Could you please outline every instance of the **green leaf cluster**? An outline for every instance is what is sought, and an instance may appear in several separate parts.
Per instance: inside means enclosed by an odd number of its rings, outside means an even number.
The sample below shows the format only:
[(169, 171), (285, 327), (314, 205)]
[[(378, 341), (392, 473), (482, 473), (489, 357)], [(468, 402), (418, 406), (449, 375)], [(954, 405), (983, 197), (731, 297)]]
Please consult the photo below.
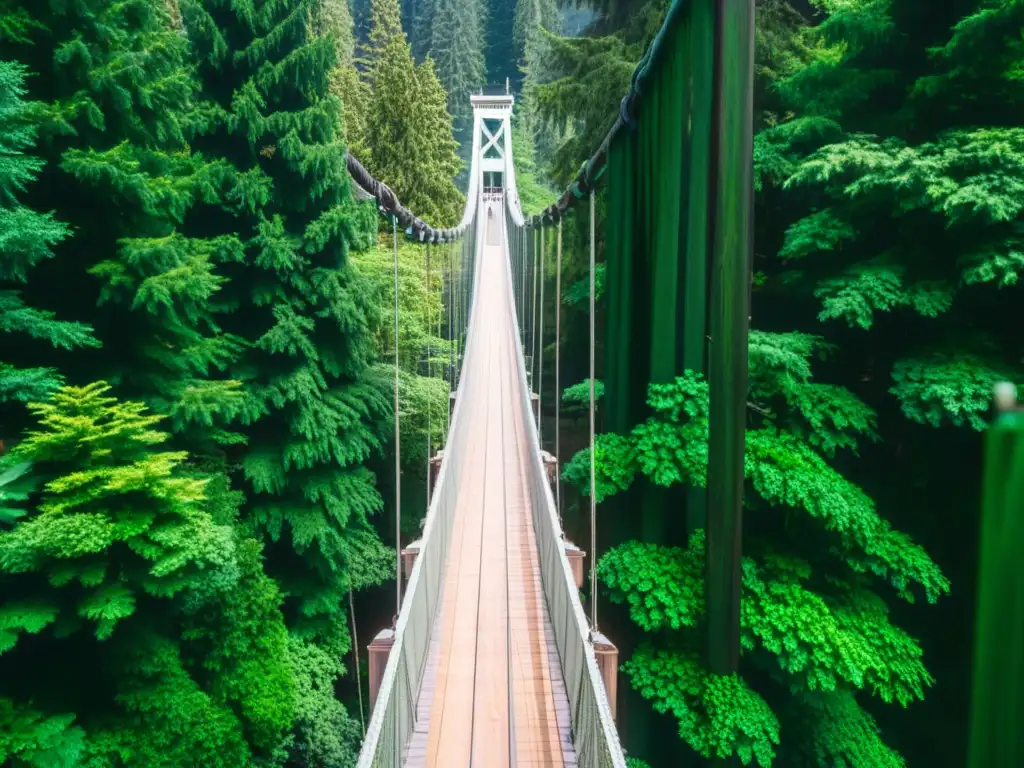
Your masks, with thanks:
[[(756, 535), (746, 538), (742, 572), (741, 645), (744, 659), (740, 677), (729, 682), (710, 677), (698, 661), (706, 631), (704, 533), (698, 528), (684, 548), (633, 540), (612, 549), (598, 561), (599, 581), (611, 601), (627, 607), (629, 618), (651, 638), (625, 664), (632, 684), (659, 712), (672, 713), (678, 721), (680, 737), (705, 756), (738, 755), (744, 764), (790, 764), (810, 748), (798, 722), (797, 706), (827, 706), (819, 697), (849, 696), (850, 705), (835, 709), (851, 719), (850, 729), (874, 722), (851, 698), (861, 692), (904, 706), (921, 698), (931, 682), (919, 644), (890, 621), (887, 607), (878, 590), (886, 585), (910, 602), (921, 594), (931, 603), (950, 590), (948, 580), (920, 546), (880, 517), (871, 498), (830, 464), (829, 459), (875, 437), (876, 413), (847, 389), (814, 381), (811, 359), (831, 351), (821, 338), (799, 333), (750, 333), (750, 393), (745, 465), (746, 486), (745, 507), (757, 518)], [(649, 418), (626, 435), (602, 434), (596, 438), (597, 501), (627, 490), (639, 480), (661, 486), (706, 486), (708, 453), (708, 386), (700, 375), (689, 372), (672, 382), (648, 387)], [(589, 495), (590, 454), (584, 448), (563, 469), (564, 480)], [(795, 550), (795, 539), (811, 545)], [(844, 745), (828, 758), (842, 757)]]

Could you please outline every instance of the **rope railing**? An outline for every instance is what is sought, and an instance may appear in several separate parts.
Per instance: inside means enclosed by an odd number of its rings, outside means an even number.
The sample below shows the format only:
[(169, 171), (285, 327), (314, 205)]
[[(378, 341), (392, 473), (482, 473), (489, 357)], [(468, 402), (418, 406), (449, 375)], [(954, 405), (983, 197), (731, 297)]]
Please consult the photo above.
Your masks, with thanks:
[(348, 173), (357, 186), (357, 192), (361, 192), (363, 197), (376, 200), (381, 211), (387, 216), (392, 216), (403, 229), (410, 230), (415, 239), (431, 243), (450, 243), (461, 239), (473, 224), (476, 216), (480, 185), (480, 174), (477, 168), (477, 158), (480, 148), (480, 133), (478, 125), (474, 125), (474, 137), (471, 157), (473, 158), (463, 215), (458, 225), (453, 228), (435, 228), (421, 219), (403, 205), (396, 194), (389, 186), (373, 177), (354, 155), (348, 153), (346, 159)]

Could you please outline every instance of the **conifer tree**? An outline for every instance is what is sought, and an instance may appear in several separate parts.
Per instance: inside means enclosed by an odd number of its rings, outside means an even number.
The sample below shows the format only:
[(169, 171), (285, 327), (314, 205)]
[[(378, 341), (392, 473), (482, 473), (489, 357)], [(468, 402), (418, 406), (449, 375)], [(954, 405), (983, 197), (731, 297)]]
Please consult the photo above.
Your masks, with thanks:
[[(0, 738), (0, 755), (31, 765), (148, 766), (208, 765), (229, 768), (275, 754), (292, 718), (292, 678), (282, 664), (284, 629), (273, 584), (263, 575), (255, 541), (239, 552), (229, 514), (217, 520), (207, 492), (209, 482), (181, 470), (187, 453), (159, 449), (169, 436), (155, 428), (161, 417), (148, 414), (144, 405), (108, 397), (109, 385), (61, 388), (48, 403), (30, 405), (40, 424), (0, 462), (0, 483), (18, 475), (31, 482), (15, 525), (0, 532), (0, 671), (4, 679), (0, 710), (12, 730)], [(54, 710), (44, 715), (25, 708), (35, 698)]]
[(435, 67), (429, 59), (417, 68), (401, 28), (397, 0), (374, 0), (369, 59), (371, 63), (367, 78), (372, 91), (367, 122), (367, 135), (374, 137), (367, 167), (395, 191), (406, 206), (434, 226), (451, 226), (457, 223), (462, 210), (462, 198), (453, 181), (459, 165), (445, 91), (437, 78)]
[(516, 0), (492, 0), (488, 3), (485, 35), (486, 41), (485, 49), (486, 71), (489, 83), (504, 83), (507, 77), (518, 86), (518, 74), (514, 43), (508, 32), (509, 19), (514, 19), (515, 14)]
[(485, 84), (486, 76), (484, 49), (486, 22), (486, 9), (480, 0), (436, 0), (432, 20), (432, 31), (429, 52), (435, 63), (439, 80), (448, 96), (448, 111), (453, 117), (456, 138), (465, 150), (464, 159), (468, 159), (468, 153), (471, 148), (472, 111), (468, 95)]
[(347, 0), (325, 0), (321, 7), (317, 35), (332, 37), (335, 42), (336, 64), (331, 74), (330, 91), (341, 100), (344, 138), (348, 150), (361, 159), (369, 156), (369, 138), (366, 133), (366, 118), (370, 94), (369, 88), (357, 69), (356, 45), (352, 18)]
[(33, 88), (51, 100), (41, 108), (41, 146), (48, 183), (38, 188), (39, 205), (63, 210), (76, 238), (56, 246), (58, 256), (44, 265), (25, 295), (57, 304), (93, 321), (105, 352), (72, 358), (67, 374), (83, 378), (105, 377), (123, 394), (139, 398), (171, 418), (170, 426), (187, 447), (210, 454), (240, 438), (227, 427), (238, 414), (243, 392), (223, 371), (242, 349), (241, 339), (222, 332), (216, 316), (231, 308), (222, 303), (223, 264), (241, 257), (241, 245), (228, 231), (213, 237), (185, 237), (180, 227), (193, 208), (217, 201), (226, 164), (190, 153), (187, 141), (206, 119), (194, 101), (195, 84), (186, 65), (187, 41), (174, 24), (168, 3), (98, 1), (88, 6), (31, 6), (35, 26), (29, 44), (18, 46), (18, 53), (38, 74)]
[(439, 0), (417, 0), (413, 7), (408, 26), (410, 43), (415, 61), (422, 62), (431, 51), (435, 27), (435, 20), (439, 3)]
[(524, 63), (528, 54), (528, 47), (532, 38), (543, 30), (556, 35), (561, 33), (561, 20), (556, 3), (551, 0), (517, 0), (515, 10), (513, 22), (512, 39), (517, 60)]
[[(61, 366), (73, 380), (106, 373), (118, 389), (169, 415), (176, 447), (189, 446), (205, 455), (188, 457), (172, 451), (181, 481), (166, 485), (167, 503), (189, 501), (196, 486), (204, 489), (198, 504), (203, 515), (216, 519), (220, 559), (199, 578), (155, 596), (140, 575), (127, 572), (108, 608), (96, 589), (95, 618), (109, 621), (138, 604), (137, 621), (97, 636), (96, 654), (113, 660), (92, 669), (64, 669), (62, 686), (96, 691), (95, 701), (69, 701), (69, 717), (95, 711), (96, 718), (87, 723), (85, 749), (101, 765), (237, 764), (277, 754), (291, 720), (292, 699), (279, 597), (263, 572), (259, 547), (234, 525), (239, 498), (225, 476), (223, 449), (243, 438), (229, 427), (242, 405), (242, 386), (223, 374), (245, 346), (241, 338), (222, 332), (216, 317), (231, 307), (222, 303), (223, 265), (242, 256), (242, 246), (228, 228), (188, 237), (182, 232), (195, 207), (218, 202), (229, 167), (190, 152), (188, 141), (210, 116), (194, 103), (195, 83), (189, 72), (187, 45), (174, 2), (96, 0), (78, 4), (16, 3), (14, 18), (28, 19), (11, 50), (34, 71), (32, 94), (45, 101), (34, 105), (46, 182), (30, 189), (37, 209), (52, 209), (74, 229), (75, 239), (52, 243), (56, 257), (36, 267), (23, 293), (36, 305), (60, 306), (92, 321), (104, 346), (103, 354), (77, 355)], [(13, 653), (26, 654), (33, 664), (4, 659), (19, 675), (4, 674), (11, 687), (45, 680), (38, 667), (61, 669), (54, 659), (68, 650), (52, 640), (68, 627), (63, 618), (37, 636), (20, 641)], [(200, 722), (208, 718), (213, 730), (183, 738), (148, 718), (164, 718), (175, 707), (194, 708)], [(14, 542), (37, 529), (33, 497), (20, 490), (16, 497), (29, 503), (7, 537)], [(75, 394), (93, 403), (100, 423), (120, 411), (97, 392), (82, 389)], [(85, 451), (72, 452), (61, 471), (74, 475), (76, 460), (96, 464)], [(159, 538), (188, 533), (180, 524), (158, 525)], [(56, 580), (53, 592), (41, 591), (38, 600), (57, 600), (67, 582)], [(149, 597), (169, 598), (154, 623)], [(96, 567), (80, 580), (84, 588), (101, 586)], [(253, 641), (243, 619), (257, 623), (259, 640)], [(52, 722), (53, 714), (40, 711), (35, 722)], [(41, 255), (50, 243), (44, 237), (35, 246)], [(154, 512), (140, 504), (140, 521)], [(17, 586), (3, 584), (5, 601)], [(185, 720), (168, 727), (191, 728)], [(148, 595), (136, 601), (131, 591)]]
[[(32, 308), (23, 301), (21, 290), (36, 264), (53, 257), (53, 247), (68, 236), (68, 227), (49, 213), (41, 213), (22, 204), (19, 200), (42, 168), (43, 162), (33, 154), (39, 120), (33, 117), (25, 100), (25, 69), (16, 63), (0, 61), (0, 331), (4, 353), (0, 361), (0, 405), (10, 401), (30, 402), (43, 399), (61, 383), (61, 378), (53, 367), (40, 367), (35, 364), (52, 358), (49, 354), (33, 354), (35, 341), (66, 350), (99, 345), (87, 324), (57, 320), (54, 312)], [(0, 410), (0, 441), (14, 436), (16, 419), (9, 421), (5, 410)]]
[[(231, 163), (227, 209), (213, 226), (236, 229), (245, 245), (245, 262), (231, 273), (231, 288), (238, 307), (228, 326), (247, 341), (247, 353), (234, 369), (246, 388), (246, 443), (238, 456), (251, 494), (242, 514), (243, 524), (267, 542), (267, 569), (286, 595), (285, 613), (291, 636), (288, 656), (315, 654), (340, 660), (351, 646), (345, 610), (348, 592), (394, 577), (393, 554), (382, 545), (371, 520), (384, 504), (365, 462), (382, 448), (390, 417), (389, 398), (368, 374), (373, 358), (365, 286), (347, 263), (351, 247), (371, 244), (376, 221), (376, 209), (352, 200), (341, 137), (341, 101), (331, 93), (331, 77), (337, 63), (338, 39), (307, 22), (321, 10), (320, 0), (292, 0), (256, 6), (249, 0), (184, 0), (180, 7), (199, 61), (202, 90), (216, 116), (216, 128), (195, 144)], [(340, 736), (339, 723), (350, 722), (333, 698), (333, 683), (342, 668), (332, 661), (315, 684), (296, 678), (296, 685), (317, 701), (305, 702), (296, 725), (289, 751), (293, 761), (315, 752), (327, 764), (344, 764), (355, 745)], [(359, 729), (341, 728), (351, 737)]]

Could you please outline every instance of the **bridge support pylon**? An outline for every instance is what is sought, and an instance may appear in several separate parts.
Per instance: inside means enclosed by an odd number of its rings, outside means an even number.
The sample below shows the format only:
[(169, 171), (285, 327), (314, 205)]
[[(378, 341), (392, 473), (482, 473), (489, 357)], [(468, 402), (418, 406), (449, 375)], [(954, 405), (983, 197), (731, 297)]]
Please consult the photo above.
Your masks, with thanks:
[(394, 629), (388, 628), (378, 633), (367, 647), (369, 660), (369, 706), (372, 713), (381, 685), (389, 654), (394, 644), (395, 634)]
[(563, 544), (564, 548), (574, 579), (577, 589), (581, 589), (584, 582), (584, 562), (586, 555), (584, 551), (567, 539), (564, 539)]
[(593, 647), (600, 672), (605, 686), (613, 720), (617, 720), (617, 709), (616, 705), (617, 693), (618, 650), (605, 635), (592, 629), (590, 639)]

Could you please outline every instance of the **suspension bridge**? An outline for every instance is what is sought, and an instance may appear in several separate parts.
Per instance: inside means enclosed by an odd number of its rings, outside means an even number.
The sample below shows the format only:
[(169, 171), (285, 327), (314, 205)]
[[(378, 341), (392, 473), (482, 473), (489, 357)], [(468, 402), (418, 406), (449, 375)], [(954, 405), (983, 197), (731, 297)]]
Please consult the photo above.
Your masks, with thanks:
[[(510, 768), (514, 766), (627, 767), (616, 724), (618, 649), (598, 630), (596, 561), (598, 554), (595, 473), (595, 186), (607, 184), (604, 249), (606, 329), (604, 427), (623, 434), (644, 417), (646, 387), (692, 370), (706, 374), (709, 387), (708, 490), (690, 489), (682, 509), (667, 510), (665, 497), (645, 496), (635, 514), (645, 535), (665, 538), (665, 521), (674, 518), (705, 531), (706, 666), (713, 675), (730, 675), (739, 670), (740, 565), (753, 219), (753, 0), (673, 0), (663, 25), (638, 65), (611, 131), (556, 204), (526, 220), (520, 205), (511, 139), (512, 95), (491, 88), (471, 97), (474, 120), (469, 182), (463, 218), (455, 228), (436, 230), (407, 209), (351, 155), (347, 165), (358, 195), (375, 201), (392, 223), (395, 251), (396, 351), (398, 347), (398, 227), (426, 246), (426, 258), (441, 256), (446, 281), (450, 353), (447, 378), (454, 388), (445, 446), (428, 460), (428, 509), (420, 539), (403, 545), (400, 515), (396, 515), (396, 620), (369, 643), (371, 715), (357, 768)], [(1007, 674), (1003, 661), (1016, 651), (1004, 612), (1024, 594), (1017, 555), (1024, 460), (1024, 414), (1012, 389), (1001, 392), (1001, 415), (989, 435), (969, 766), (1018, 765), (1023, 747), (1013, 714), (1021, 709), (1021, 677)], [(590, 540), (587, 552), (565, 539), (561, 517), (559, 410), (563, 218), (582, 201), (588, 201), (590, 350)], [(555, 239), (554, 321), (554, 456), (541, 450), (546, 258)], [(396, 510), (400, 510), (400, 412), (397, 357), (395, 388)], [(590, 598), (586, 614), (579, 590), (586, 584)], [(1012, 613), (1019, 629), (1024, 613)]]
[[(713, 348), (708, 363), (729, 386), (712, 392), (712, 420), (725, 444), (713, 445), (709, 475), (717, 487), (715, 523), (708, 519), (709, 558), (717, 552), (708, 590), (718, 590), (720, 609), (709, 611), (712, 671), (728, 675), (738, 661), (739, 513), (742, 489), (742, 443), (746, 382), (746, 327), (750, 262), (753, 4), (750, 0), (677, 0), (635, 74), (617, 119), (604, 142), (559, 201), (528, 221), (521, 211), (512, 146), (513, 95), (488, 89), (470, 97), (474, 117), (470, 173), (464, 213), (457, 227), (439, 231), (417, 217), (350, 155), (348, 165), (359, 197), (375, 200), (394, 230), (397, 317), (397, 245), (400, 229), (426, 246), (426, 258), (442, 258), (448, 283), (449, 328), (454, 342), (449, 377), (454, 389), (446, 444), (431, 461), (428, 510), (419, 541), (403, 543), (397, 518), (396, 622), (369, 643), (371, 714), (358, 767), (571, 766), (626, 768), (626, 759), (616, 727), (617, 648), (599, 632), (596, 601), (581, 602), (585, 559), (589, 555), (589, 595), (596, 594), (597, 525), (592, 450), (589, 550), (565, 540), (560, 512), (558, 398), (554, 404), (555, 456), (541, 449), (545, 301), (555, 306), (555, 391), (559, 393), (562, 219), (580, 201), (588, 201), (590, 276), (590, 445), (594, 445), (595, 186), (602, 176), (624, 198), (609, 217), (608, 271), (619, 269), (623, 278), (605, 292), (615, 311), (629, 306), (638, 268), (680, 292), (654, 306), (687, 306), (691, 317), (671, 354), (657, 352), (650, 325), (640, 315), (618, 312), (619, 332), (647, 345), (646, 354), (618, 361), (646, 381), (665, 377), (656, 368), (680, 369), (684, 336), (693, 349), (705, 347), (706, 327), (726, 342)], [(668, 206), (660, 241), (631, 223), (632, 238), (621, 237), (622, 218)], [(545, 256), (549, 249), (556, 238), (555, 296), (544, 298)], [(660, 171), (673, 181), (655, 195), (635, 177), (657, 178)], [(612, 395), (636, 400), (629, 386), (610, 383)], [(634, 251), (651, 255), (653, 268), (630, 262)], [(396, 360), (396, 444), (401, 444)], [(724, 296), (725, 303), (705, 300), (708, 291)], [(678, 266), (707, 261), (699, 270)], [(647, 112), (637, 127), (640, 102)]]
[(401, 567), (408, 577), (395, 627), (379, 634), (370, 647), (373, 712), (359, 765), (450, 766), (626, 766), (604, 677), (615, 680), (615, 648), (589, 626), (579, 595), (582, 550), (566, 547), (555, 498), (557, 472), (539, 445), (539, 399), (532, 394), (533, 362), (523, 354), (528, 342), (522, 330), (535, 325), (519, 318), (533, 311), (526, 275), (535, 280), (515, 183), (510, 126), (512, 95), (473, 96), (474, 138), (467, 208), (461, 225), (447, 235), (456, 245), (462, 296), (456, 300), (468, 309), (452, 416), (421, 539), (404, 549)]

